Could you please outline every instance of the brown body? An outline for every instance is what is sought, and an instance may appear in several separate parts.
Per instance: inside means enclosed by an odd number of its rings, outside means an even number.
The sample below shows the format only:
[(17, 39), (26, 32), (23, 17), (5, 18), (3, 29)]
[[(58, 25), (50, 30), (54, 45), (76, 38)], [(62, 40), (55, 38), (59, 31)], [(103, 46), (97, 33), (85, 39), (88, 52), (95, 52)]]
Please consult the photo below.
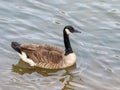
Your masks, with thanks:
[(37, 67), (40, 67), (50, 69), (57, 69), (64, 68), (64, 63), (65, 65), (64, 58), (64, 51), (60, 48), (48, 45), (44, 45), (30, 44), (21, 44), (20, 47), (21, 51), (23, 51), (28, 57), (29, 58), (35, 63)]

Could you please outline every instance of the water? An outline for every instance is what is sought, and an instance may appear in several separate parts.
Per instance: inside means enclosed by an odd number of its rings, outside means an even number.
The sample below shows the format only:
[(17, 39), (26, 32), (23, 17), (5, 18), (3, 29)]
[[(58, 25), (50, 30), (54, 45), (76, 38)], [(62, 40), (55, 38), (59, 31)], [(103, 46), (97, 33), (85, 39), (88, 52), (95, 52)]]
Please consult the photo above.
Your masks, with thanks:
[[(119, 0), (77, 0), (52, 0), (54, 1), (46, 0), (48, 1), (42, 0), (1, 0), (0, 3), (0, 58), (1, 56), (0, 63), (0, 90), (59, 90), (120, 90), (120, 41), (119, 43), (120, 35), (120, 9)], [(73, 49), (77, 56), (77, 61), (75, 65), (67, 69), (59, 70), (48, 70), (37, 68), (28, 67), (29, 65), (20, 60), (16, 52), (12, 49), (10, 45), (11, 41), (17, 41), (21, 43), (44, 43), (56, 45), (60, 47), (64, 48), (62, 33), (62, 30), (65, 25), (71, 25), (82, 32), (81, 34), (75, 34), (70, 36)]]

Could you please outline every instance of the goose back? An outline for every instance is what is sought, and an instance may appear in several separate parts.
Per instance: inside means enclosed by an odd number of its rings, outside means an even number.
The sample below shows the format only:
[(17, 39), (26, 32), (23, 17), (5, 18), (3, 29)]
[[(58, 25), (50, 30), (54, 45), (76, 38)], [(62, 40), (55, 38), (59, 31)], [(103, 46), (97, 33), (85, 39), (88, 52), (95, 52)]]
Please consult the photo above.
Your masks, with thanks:
[(27, 56), (29, 58), (36, 64), (36, 66), (49, 69), (58, 69), (63, 67), (64, 61), (64, 51), (60, 48), (53, 46), (45, 44), (45, 45), (30, 44), (21, 44), (20, 47), (22, 52), (24, 52)]

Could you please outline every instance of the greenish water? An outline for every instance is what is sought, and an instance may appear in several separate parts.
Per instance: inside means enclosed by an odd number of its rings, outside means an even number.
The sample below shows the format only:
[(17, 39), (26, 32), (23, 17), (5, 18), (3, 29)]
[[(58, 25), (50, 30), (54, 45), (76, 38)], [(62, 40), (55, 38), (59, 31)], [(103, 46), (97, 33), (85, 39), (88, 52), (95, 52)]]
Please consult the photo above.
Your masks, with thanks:
[[(0, 58), (1, 56), (0, 63), (0, 90), (120, 90), (120, 9), (119, 0), (82, 0), (84, 1), (76, 0), (34, 0), (0, 0)], [(32, 68), (27, 64), (20, 60), (20, 59), (16, 52), (10, 47), (11, 41), (17, 41), (21, 43), (43, 43), (52, 44), (64, 48), (62, 33), (62, 29), (63, 29), (65, 25), (71, 25), (76, 28), (82, 32), (81, 34), (75, 34), (70, 36), (71, 42), (73, 49), (77, 56), (77, 60), (75, 65), (69, 68), (61, 70), (47, 70), (39, 68)]]

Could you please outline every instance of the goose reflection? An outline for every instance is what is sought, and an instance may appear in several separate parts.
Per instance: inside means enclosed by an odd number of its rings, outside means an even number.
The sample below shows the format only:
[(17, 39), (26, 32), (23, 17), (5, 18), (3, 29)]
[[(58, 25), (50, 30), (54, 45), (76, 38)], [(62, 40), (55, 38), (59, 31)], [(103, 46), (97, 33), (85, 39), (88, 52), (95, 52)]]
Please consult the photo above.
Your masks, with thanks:
[(36, 72), (44, 76), (52, 76), (57, 75), (57, 72), (61, 70), (65, 70), (67, 72), (63, 74), (65, 75), (69, 74), (69, 71), (76, 69), (76, 64), (72, 65), (74, 66), (68, 67), (70, 68), (55, 70), (57, 69), (53, 70), (49, 69), (45, 69), (38, 67), (31, 67), (31, 66), (20, 59), (18, 63), (17, 64), (13, 64), (12, 67), (12, 72), (13, 72), (17, 73), (21, 75), (28, 73), (26, 74), (31, 74), (35, 72)]

